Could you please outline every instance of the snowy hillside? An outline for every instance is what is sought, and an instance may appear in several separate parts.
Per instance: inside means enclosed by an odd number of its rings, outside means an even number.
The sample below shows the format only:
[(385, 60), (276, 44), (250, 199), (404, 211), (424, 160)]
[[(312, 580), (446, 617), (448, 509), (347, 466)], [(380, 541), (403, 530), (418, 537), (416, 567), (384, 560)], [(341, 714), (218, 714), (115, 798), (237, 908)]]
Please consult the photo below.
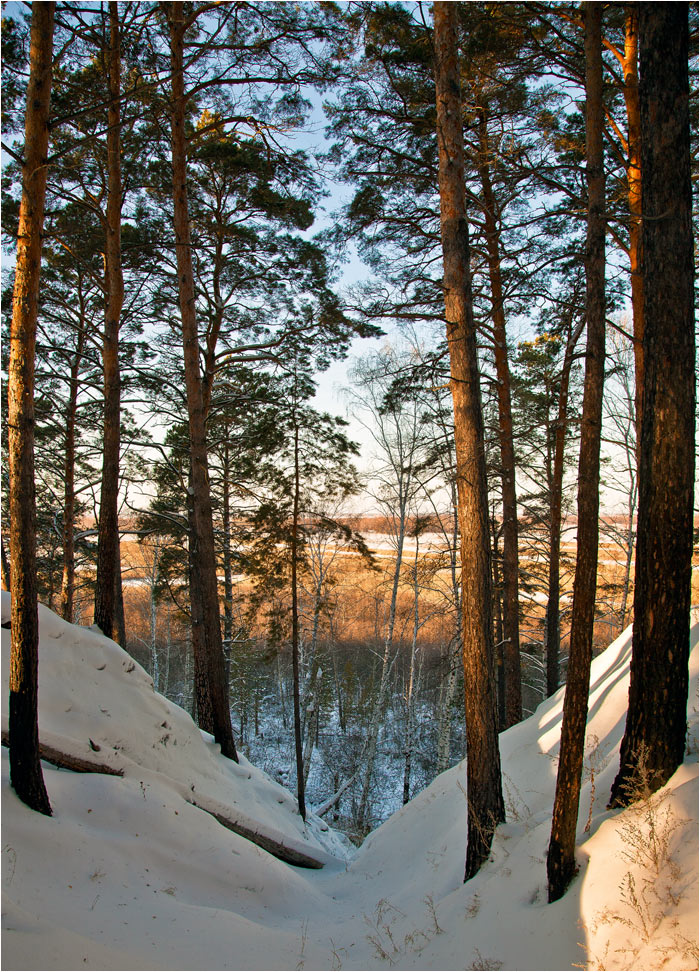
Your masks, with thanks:
[[(449, 770), (374, 833), (356, 853), (318, 817), (302, 825), (293, 796), (248, 763), (231, 764), (179, 708), (154, 692), (148, 675), (117, 646), (94, 631), (67, 624), (42, 607), (39, 680), (41, 743), (65, 754), (108, 765), (123, 776), (72, 772), (43, 764), (54, 816), (48, 819), (25, 809), (9, 786), (7, 750), (3, 748), (3, 916), (2, 961), (4, 969), (442, 969), (697, 968), (698, 738), (698, 628), (694, 624), (687, 761), (651, 803), (622, 812), (604, 810), (617, 765), (627, 699), (630, 634), (626, 633), (593, 663), (586, 777), (581, 799), (578, 879), (560, 903), (547, 905), (544, 861), (549, 835), (563, 691), (540, 707), (533, 717), (501, 736), (508, 822), (497, 830), (491, 860), (473, 880), (463, 885), (465, 826), (464, 765)], [(292, 866), (221, 824), (213, 814), (262, 840), (323, 865), (320, 870)], [(6, 700), (10, 632), (2, 630), (3, 693)], [(2, 593), (3, 621), (9, 616), (9, 597)]]

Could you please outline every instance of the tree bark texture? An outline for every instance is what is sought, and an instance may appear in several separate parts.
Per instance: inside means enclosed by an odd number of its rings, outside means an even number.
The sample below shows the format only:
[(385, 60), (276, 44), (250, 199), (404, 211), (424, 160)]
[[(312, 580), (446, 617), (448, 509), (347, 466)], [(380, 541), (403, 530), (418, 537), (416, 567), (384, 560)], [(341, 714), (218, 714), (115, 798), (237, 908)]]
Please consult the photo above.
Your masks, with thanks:
[(640, 787), (656, 790), (666, 782), (684, 758), (688, 673), (693, 516), (695, 387), (694, 288), (688, 72), (688, 4), (641, 4), (639, 12), (642, 138), (642, 170), (645, 326), (644, 339), (644, 386), (639, 471), (639, 506), (635, 577), (633, 643), (628, 717), (621, 752), (621, 767), (612, 789), (611, 806), (631, 803)]
[(547, 861), (549, 901), (559, 900), (575, 874), (575, 844), (587, 717), (598, 557), (599, 470), (605, 355), (605, 185), (603, 162), (603, 94), (601, 20), (601, 4), (587, 1), (584, 6), (586, 72), (586, 137), (588, 205), (588, 224), (586, 244), (586, 301), (587, 339), (579, 469), (577, 554), (574, 586), (569, 659), (551, 837)]
[(191, 578), (196, 577), (199, 597), (192, 599), (193, 649), (204, 657), (195, 661), (195, 670), (201, 673), (196, 685), (198, 717), (210, 707), (213, 733), (223, 754), (237, 761), (236, 749), (232, 733), (221, 631), (212, 510), (208, 470), (205, 414), (199, 360), (199, 342), (196, 316), (187, 191), (186, 95), (184, 81), (184, 38), (185, 28), (183, 2), (165, 4), (170, 30), (172, 82), (171, 124), (174, 220), (188, 418), (190, 440), (192, 523), (190, 558), (192, 565)]
[(10, 780), (17, 794), (31, 809), (50, 815), (51, 809), (41, 770), (38, 731), (38, 621), (36, 575), (36, 504), (34, 474), (34, 387), (36, 332), (46, 185), (55, 3), (32, 4), (30, 51), (30, 72), (26, 109), (24, 157), (11, 328), (8, 385), (8, 438), (11, 584), (11, 649), (9, 687)]
[(105, 272), (105, 315), (103, 343), (104, 402), (102, 471), (99, 518), (94, 621), (107, 637), (118, 637), (116, 618), (117, 572), (120, 567), (119, 546), (118, 503), (120, 452), (120, 391), (119, 338), (120, 318), (124, 296), (124, 287), (121, 260), (121, 219), (122, 197), (120, 148), (121, 137), (120, 74), (121, 67), (119, 17), (116, 0), (111, 0), (109, 8), (110, 40), (108, 54), (109, 103), (108, 108), (107, 153), (108, 183), (105, 229), (106, 241), (104, 262)]
[(474, 875), (489, 855), (494, 829), (504, 818), (498, 738), (498, 718), (494, 675), (490, 551), (486, 474), (475, 325), (473, 315), (464, 170), (464, 152), (455, 4), (443, 1), (434, 4), (435, 63), (441, 228), (444, 266), (443, 280), (454, 416), (462, 578), (462, 620), (467, 756), (468, 833), (465, 881)]
[(489, 163), (490, 155), (486, 109), (480, 108), (478, 121), (480, 154), (480, 173), (483, 195), (483, 208), (492, 305), (493, 345), (497, 383), (503, 524), (503, 630), (505, 674), (505, 728), (522, 720), (522, 702), (519, 625), (519, 579), (518, 528), (510, 369), (508, 360), (506, 326), (499, 242), (500, 237)]

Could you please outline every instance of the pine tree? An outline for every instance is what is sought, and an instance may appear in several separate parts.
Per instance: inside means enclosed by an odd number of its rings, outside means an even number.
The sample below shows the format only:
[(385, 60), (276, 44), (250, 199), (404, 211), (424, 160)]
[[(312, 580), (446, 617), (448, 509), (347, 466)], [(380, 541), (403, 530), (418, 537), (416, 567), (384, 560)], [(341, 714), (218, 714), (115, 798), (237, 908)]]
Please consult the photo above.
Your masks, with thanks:
[(665, 5), (639, 4), (640, 36), (644, 317), (644, 377), (639, 470), (639, 505), (635, 577), (633, 642), (628, 716), (622, 744), (620, 770), (612, 788), (611, 806), (624, 806), (640, 796), (640, 786), (654, 791), (666, 782), (682, 760), (685, 743), (688, 676), (690, 589), (692, 555), (695, 412), (694, 284), (688, 68), (688, 3)]
[[(290, 595), (290, 628), (294, 729), (294, 742), (298, 804), (301, 817), (306, 819), (304, 740), (304, 716), (302, 709), (302, 670), (301, 647), (302, 635), (301, 578), (308, 570), (306, 547), (319, 522), (341, 532), (366, 555), (366, 547), (338, 524), (325, 518), (323, 511), (329, 496), (346, 497), (357, 490), (356, 472), (350, 458), (358, 453), (356, 447), (342, 432), (344, 422), (325, 413), (319, 413), (307, 403), (316, 389), (309, 373), (309, 360), (303, 354), (293, 361), (282, 382), (277, 384), (276, 426), (284, 433), (277, 459), (278, 485), (268, 503), (257, 512), (258, 529), (268, 521), (278, 539), (283, 539), (288, 549), (288, 579)], [(305, 664), (312, 669), (316, 662), (312, 637), (312, 651)], [(287, 572), (283, 569), (282, 583)]]
[(584, 5), (586, 65), (586, 129), (588, 204), (588, 226), (586, 250), (586, 309), (587, 331), (586, 362), (579, 469), (577, 554), (570, 649), (551, 837), (547, 860), (549, 902), (557, 900), (563, 895), (575, 873), (574, 853), (588, 704), (598, 553), (599, 472), (605, 351), (605, 178), (603, 166), (603, 115), (601, 9), (599, 4), (590, 2)]
[(184, 39), (187, 28), (183, 3), (166, 4), (170, 36), (172, 91), (171, 106), (171, 124), (174, 221), (179, 288), (179, 297), (189, 424), (191, 501), (195, 543), (190, 552), (192, 563), (190, 575), (193, 635), (201, 649), (195, 653), (195, 663), (201, 660), (201, 676), (198, 680), (197, 709), (201, 726), (212, 733), (221, 747), (222, 754), (234, 760), (238, 759), (232, 732), (219, 615), (218, 589), (206, 439), (206, 415), (200, 376), (199, 352), (187, 189), (186, 98), (184, 75)]
[(30, 49), (30, 73), (27, 94), (22, 189), (13, 301), (8, 390), (11, 594), (12, 598), (11, 631), (9, 726), (11, 783), (20, 798), (34, 810), (50, 815), (51, 810), (39, 759), (38, 716), (38, 619), (35, 554), (36, 536), (36, 507), (34, 477), (34, 366), (37, 312), (46, 185), (55, 3), (33, 4)]
[(119, 547), (118, 500), (120, 459), (121, 403), (121, 380), (119, 358), (119, 335), (124, 294), (121, 245), (122, 185), (121, 150), (121, 33), (117, 0), (109, 2), (109, 45), (104, 52), (109, 95), (107, 115), (107, 192), (104, 225), (106, 241), (104, 251), (105, 313), (103, 339), (104, 411), (102, 477), (100, 499), (94, 620), (106, 636), (118, 638), (118, 620), (121, 598), (121, 572)]
[(564, 639), (562, 628), (561, 576), (564, 566), (561, 549), (565, 515), (571, 508), (570, 485), (566, 475), (576, 458), (573, 453), (577, 432), (577, 406), (580, 402), (580, 377), (575, 368), (578, 344), (585, 325), (585, 313), (580, 305), (579, 280), (571, 281), (571, 291), (562, 296), (560, 308), (554, 313), (545, 315), (537, 324), (538, 335), (534, 340), (521, 342), (514, 367), (515, 419), (518, 430), (518, 468), (526, 485), (521, 489), (520, 496), (524, 511), (521, 535), (524, 547), (546, 557), (545, 574), (540, 579), (530, 574), (523, 586), (529, 593), (535, 588), (547, 597), (542, 641), (544, 650), (544, 697), (550, 696), (559, 689), (561, 644)]
[(490, 552), (483, 428), (471, 290), (464, 176), (464, 156), (455, 9), (453, 4), (438, 2), (434, 4), (435, 58), (441, 223), (443, 245), (445, 308), (454, 412), (461, 556), (463, 621), (462, 625), (467, 735), (467, 775), (468, 833), (465, 881), (474, 875), (488, 856), (495, 828), (505, 817), (501, 783), (493, 661)]

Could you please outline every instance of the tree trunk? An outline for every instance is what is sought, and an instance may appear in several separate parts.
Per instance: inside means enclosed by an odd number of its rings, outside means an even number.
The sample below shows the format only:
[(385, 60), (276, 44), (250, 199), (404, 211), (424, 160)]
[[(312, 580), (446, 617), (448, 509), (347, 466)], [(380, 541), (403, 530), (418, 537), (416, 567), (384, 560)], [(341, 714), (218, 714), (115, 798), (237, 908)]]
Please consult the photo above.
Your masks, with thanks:
[(298, 806), (300, 815), (305, 822), (306, 817), (304, 763), (300, 704), (299, 635), (298, 572), (300, 489), (299, 443), (299, 431), (295, 415), (294, 440), (294, 488), (291, 553), (292, 633), (293, 699), (294, 719), (295, 759), (296, 765)]
[(636, 390), (637, 441), (640, 442), (640, 427), (642, 412), (642, 394), (644, 383), (644, 363), (643, 350), (644, 328), (644, 300), (642, 266), (643, 241), (642, 220), (641, 127), (638, 71), (637, 67), (638, 47), (638, 4), (629, 2), (626, 6), (625, 27), (625, 46), (623, 63), (624, 77), (624, 95), (628, 124), (628, 152), (627, 171), (630, 224), (629, 258), (630, 262)]
[(150, 551), (152, 561), (150, 566), (149, 587), (149, 645), (153, 683), (156, 692), (161, 691), (161, 685), (160, 668), (157, 643), (158, 619), (158, 607), (156, 594), (159, 575), (159, 563), (160, 547), (157, 540), (154, 546), (149, 545), (146, 549)]
[(488, 857), (496, 825), (505, 818), (501, 782), (496, 696), (494, 680), (490, 552), (486, 475), (475, 325), (473, 317), (464, 171), (464, 153), (455, 5), (444, 0), (434, 4), (435, 61), (441, 226), (444, 266), (445, 307), (454, 415), (462, 574), (463, 653), (467, 750), (468, 835), (465, 880), (473, 876)]
[(229, 424), (226, 423), (226, 439), (224, 443), (223, 466), (222, 470), (223, 480), (223, 498), (222, 517), (223, 539), (224, 593), (224, 633), (223, 644), (226, 667), (227, 681), (229, 680), (233, 640), (233, 575), (231, 549), (231, 480), (232, 474), (229, 435)]
[(8, 440), (11, 583), (11, 648), (9, 686), (10, 781), (20, 799), (31, 808), (47, 815), (52, 814), (40, 764), (38, 728), (38, 619), (36, 577), (36, 504), (34, 474), (34, 386), (36, 331), (47, 172), (48, 137), (55, 3), (48, 2), (32, 5), (30, 52), (30, 70), (25, 121), (25, 144), (11, 328), (8, 385)]
[(161, 694), (169, 698), (170, 684), (170, 671), (171, 649), (172, 645), (171, 636), (171, 606), (168, 602), (166, 610), (166, 649), (165, 670), (162, 685), (162, 689)]
[[(197, 708), (199, 717), (203, 709), (211, 708), (213, 736), (221, 747), (222, 754), (237, 761), (237, 755), (232, 732), (221, 634), (213, 523), (208, 470), (205, 416), (199, 360), (199, 348), (189, 223), (187, 187), (187, 155), (185, 125), (187, 99), (184, 84), (184, 14), (182, 1), (166, 4), (170, 30), (172, 82), (171, 123), (174, 219), (189, 431), (192, 500), (191, 563), (200, 593), (199, 604), (192, 602), (193, 648), (201, 655), (199, 667), (201, 677), (197, 682)], [(198, 627), (199, 638), (193, 630)]]
[(120, 564), (119, 551), (118, 501), (120, 452), (120, 394), (119, 339), (120, 318), (124, 295), (124, 287), (121, 263), (121, 213), (122, 201), (120, 139), (121, 114), (120, 91), (120, 42), (118, 4), (113, 0), (109, 3), (110, 43), (108, 55), (109, 94), (107, 144), (108, 186), (106, 215), (105, 280), (105, 317), (103, 345), (104, 403), (104, 426), (102, 472), (98, 537), (94, 622), (110, 639), (119, 637), (117, 619), (117, 572)]
[(119, 645), (126, 646), (126, 626), (122, 579), (121, 561), (120, 538), (119, 530), (117, 531), (116, 542), (116, 561), (114, 577), (115, 585), (114, 617), (113, 638)]
[(200, 728), (214, 735), (214, 721), (208, 685), (208, 672), (202, 619), (204, 614), (198, 564), (195, 554), (197, 546), (196, 524), (194, 510), (194, 492), (192, 472), (190, 462), (187, 503), (188, 521), (188, 567), (193, 671), (193, 711), (196, 715), (196, 721)]
[(582, 332), (585, 318), (574, 328), (570, 327), (563, 361), (559, 387), (557, 415), (554, 442), (554, 451), (550, 484), (549, 551), (547, 607), (545, 625), (546, 697), (553, 695), (559, 689), (559, 660), (561, 639), (560, 620), (560, 581), (562, 501), (566, 437), (568, 429), (568, 402), (570, 375), (576, 346)]
[(405, 695), (406, 711), (406, 724), (404, 750), (403, 805), (408, 804), (410, 797), (410, 788), (415, 729), (415, 696), (418, 690), (419, 677), (416, 672), (416, 657), (418, 649), (418, 636), (420, 628), (418, 568), (419, 558), (419, 537), (416, 532), (416, 547), (413, 568), (414, 599), (413, 608), (413, 624), (409, 676), (409, 680)]
[(603, 104), (601, 18), (601, 4), (587, 1), (584, 7), (586, 70), (586, 132), (588, 207), (588, 225), (586, 245), (586, 283), (587, 343), (579, 470), (577, 553), (569, 660), (551, 838), (548, 852), (547, 867), (550, 903), (562, 897), (575, 873), (575, 842), (588, 705), (598, 554), (599, 469), (605, 354), (605, 184), (603, 162)]
[(303, 706), (305, 723), (303, 733), (304, 737), (303, 760), (303, 773), (305, 788), (308, 780), (314, 748), (318, 742), (318, 736), (320, 711), (320, 691), (321, 687), (320, 678), (322, 672), (316, 657), (312, 655), (313, 659), (308, 689), (305, 694)]
[(654, 791), (665, 783), (683, 760), (686, 727), (693, 520), (695, 381), (693, 232), (692, 228), (688, 66), (688, 4), (639, 4), (641, 90), (645, 333), (644, 338), (644, 382), (639, 473), (639, 508), (635, 578), (633, 642), (628, 716), (621, 751), (621, 767), (612, 789), (611, 806), (624, 806), (636, 798), (641, 787)]
[(627, 522), (625, 532), (625, 562), (623, 588), (620, 609), (620, 628), (624, 629), (627, 624), (627, 619), (630, 584), (632, 573), (632, 562), (635, 546), (635, 518), (638, 501), (638, 490), (637, 469), (631, 470), (632, 484), (628, 499), (628, 507)]
[(318, 645), (321, 610), (323, 602), (323, 591), (326, 572), (323, 546), (319, 540), (316, 550), (318, 561), (318, 571), (314, 596), (314, 608), (309, 653), (311, 670), (307, 687), (305, 691), (302, 706), (304, 714), (304, 749), (303, 754), (304, 784), (307, 784), (314, 747), (318, 741), (320, 709), (320, 678), (322, 674), (318, 656)]
[(79, 387), (79, 373), (83, 355), (86, 331), (84, 318), (81, 314), (76, 350), (71, 363), (69, 386), (69, 398), (66, 415), (66, 427), (64, 437), (64, 500), (63, 523), (63, 566), (61, 596), (61, 614), (64, 620), (73, 622), (73, 615), (75, 584), (75, 510), (76, 505), (75, 492), (75, 438), (77, 407)]
[(482, 107), (479, 111), (480, 175), (483, 193), (483, 208), (492, 305), (493, 345), (496, 372), (499, 418), (500, 470), (502, 494), (503, 528), (503, 652), (505, 666), (505, 728), (522, 720), (522, 703), (519, 622), (519, 577), (518, 528), (510, 369), (508, 359), (505, 315), (499, 244), (500, 235), (496, 215), (496, 206), (489, 167), (490, 155), (486, 112)]
[(453, 522), (450, 549), (450, 572), (455, 614), (454, 619), (455, 629), (454, 636), (447, 647), (447, 677), (441, 685), (439, 714), (438, 719), (438, 738), (436, 771), (440, 773), (449, 767), (450, 753), (452, 718), (452, 702), (456, 690), (460, 648), (462, 643), (461, 630), (461, 595), (457, 564), (457, 550), (459, 535), (457, 508), (456, 483), (450, 485)]
[(499, 537), (500, 531), (494, 509), (490, 518), (490, 532), (492, 543), (492, 553), (491, 557), (492, 571), (492, 598), (494, 653), (496, 680), (498, 719), (500, 731), (507, 728), (506, 717), (506, 678), (504, 658), (503, 587), (501, 576), (502, 559), (499, 544)]
[(406, 528), (407, 508), (402, 485), (400, 484), (399, 526), (388, 621), (385, 635), (379, 688), (373, 707), (369, 726), (367, 730), (367, 759), (358, 813), (358, 820), (361, 826), (366, 826), (369, 811), (370, 791), (383, 713), (389, 688), (389, 680), (395, 657), (394, 646), (394, 633), (398, 593)]

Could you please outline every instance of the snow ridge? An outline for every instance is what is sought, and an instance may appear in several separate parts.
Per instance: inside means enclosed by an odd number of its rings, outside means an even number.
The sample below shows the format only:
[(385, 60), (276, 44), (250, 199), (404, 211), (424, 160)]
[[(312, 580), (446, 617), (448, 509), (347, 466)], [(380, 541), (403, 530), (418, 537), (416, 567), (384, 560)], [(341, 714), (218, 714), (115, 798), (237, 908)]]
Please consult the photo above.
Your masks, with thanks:
[[(434, 969), (697, 968), (698, 856), (698, 628), (696, 616), (691, 641), (689, 728), (686, 761), (659, 794), (646, 804), (623, 811), (605, 810), (617, 766), (627, 703), (631, 633), (627, 631), (593, 662), (578, 845), (579, 875), (562, 901), (547, 905), (544, 861), (549, 837), (563, 691), (543, 703), (531, 718), (500, 736), (508, 822), (498, 828), (490, 861), (473, 880), (463, 885), (466, 824), (463, 763), (446, 772), (370, 836), (357, 853), (314, 814), (304, 826), (292, 795), (244, 759), (238, 765), (221, 757), (218, 746), (182, 710), (155, 692), (149, 676), (123, 650), (96, 631), (68, 624), (40, 606), (39, 708), (41, 741), (74, 755), (90, 756), (122, 768), (123, 777), (68, 772), (45, 764), (45, 779), (55, 815), (48, 819), (25, 809), (9, 786), (7, 752), (3, 748), (3, 967), (15, 969)], [(212, 814), (226, 817), (319, 860), (322, 870), (307, 870), (287, 864), (220, 824)], [(3, 689), (6, 698), (10, 632), (2, 630)], [(2, 619), (9, 618), (9, 595), (2, 593)]]

